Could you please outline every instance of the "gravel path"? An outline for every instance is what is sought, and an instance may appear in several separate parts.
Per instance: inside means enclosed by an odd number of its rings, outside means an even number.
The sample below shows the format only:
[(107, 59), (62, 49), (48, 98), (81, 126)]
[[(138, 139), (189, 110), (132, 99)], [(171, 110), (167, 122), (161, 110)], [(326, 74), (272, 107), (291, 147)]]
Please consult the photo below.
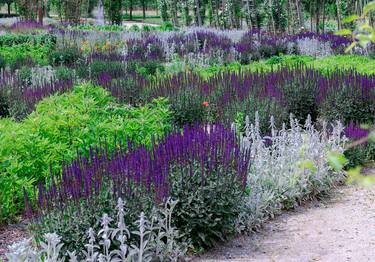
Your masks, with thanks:
[(1, 259), (5, 259), (5, 254), (8, 250), (7, 251), (7, 247), (15, 242), (16, 242), (28, 237), (25, 228), (26, 225), (22, 223), (18, 223), (20, 224), (12, 225), (6, 225), (0, 226), (0, 262), (2, 260)]
[[(335, 262), (352, 262), (375, 261), (375, 188), (367, 189), (357, 186), (343, 186), (336, 189), (332, 197), (324, 201), (314, 201), (280, 216), (274, 220), (267, 223), (262, 231), (251, 235), (238, 237), (216, 248), (194, 260), (196, 261), (238, 261), (261, 262), (310, 262), (314, 261)], [(370, 173), (375, 175), (375, 169), (371, 169)]]

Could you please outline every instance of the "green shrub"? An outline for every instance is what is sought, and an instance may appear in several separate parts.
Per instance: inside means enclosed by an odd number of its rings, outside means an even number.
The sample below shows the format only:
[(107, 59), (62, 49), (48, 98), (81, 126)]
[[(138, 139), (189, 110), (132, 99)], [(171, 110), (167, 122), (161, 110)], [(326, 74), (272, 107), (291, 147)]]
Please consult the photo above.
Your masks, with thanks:
[(82, 56), (80, 50), (77, 49), (79, 48), (73, 47), (63, 47), (65, 48), (55, 50), (49, 53), (48, 60), (51, 65), (59, 66), (63, 65), (68, 66), (72, 66), (82, 61)]
[(142, 62), (142, 66), (137, 68), (137, 72), (146, 77), (156, 75), (156, 73), (159, 73), (164, 71), (164, 67), (163, 66), (159, 61), (150, 60), (143, 63)]
[(6, 68), (5, 67), (6, 63), (5, 62), (5, 57), (4, 59), (3, 55), (0, 54), (0, 69)]
[[(235, 222), (240, 212), (240, 204), (242, 202), (243, 190), (236, 176), (235, 170), (227, 170), (221, 174), (220, 166), (217, 170), (217, 173), (208, 178), (202, 186), (199, 173), (200, 168), (198, 165), (196, 174), (192, 176), (179, 167), (176, 168), (173, 180), (175, 182), (172, 190), (174, 198), (179, 200), (175, 208), (174, 215), (174, 223), (181, 233), (189, 238), (193, 246), (197, 248), (213, 247), (214, 243), (220, 240), (222, 241), (235, 232)], [(180, 182), (183, 176), (192, 178), (190, 179), (185, 179), (186, 183), (182, 187)]]
[(31, 84), (32, 80), (32, 71), (30, 67), (26, 66), (22, 66), (19, 71), (18, 74), (20, 80), (22, 84), (27, 85)]
[(9, 115), (9, 106), (7, 97), (4, 90), (0, 89), (0, 118), (8, 117)]
[(60, 66), (56, 68), (55, 71), (56, 78), (59, 80), (70, 80), (75, 79), (75, 73), (74, 69), (71, 69), (67, 67), (64, 66)]
[(0, 46), (6, 46), (10, 47), (15, 45), (26, 44), (30, 44), (34, 46), (38, 46), (47, 45), (53, 48), (56, 44), (57, 40), (57, 36), (49, 33), (45, 33), (43, 34), (7, 34), (0, 36)]
[(368, 99), (362, 99), (360, 92), (349, 87), (345, 87), (337, 90), (333, 89), (331, 90), (332, 92), (328, 95), (326, 100), (320, 107), (320, 112), (322, 117), (329, 121), (341, 120), (346, 124), (350, 124), (350, 121), (364, 123), (371, 123), (375, 121), (375, 101)]
[(315, 83), (308, 81), (303, 85), (301, 86), (299, 81), (294, 82), (293, 80), (283, 86), (284, 98), (285, 102), (284, 102), (289, 114), (293, 114), (298, 120), (303, 121), (307, 119), (308, 115), (310, 115), (314, 122), (317, 119), (319, 110), (316, 100), (317, 95), (316, 92)]
[(107, 141), (109, 149), (116, 147), (116, 141), (125, 141), (129, 139), (135, 144), (151, 145), (152, 137), (163, 136), (166, 130), (170, 128), (170, 118), (169, 107), (165, 99), (158, 99), (142, 107), (136, 108), (116, 104), (113, 98), (103, 88), (84, 85), (75, 88), (72, 92), (59, 95), (54, 95), (41, 101), (37, 106), (35, 111), (26, 118), (23, 122), (17, 123), (7, 119), (0, 120), (0, 183), (3, 187), (0, 193), (1, 211), (0, 220), (11, 218), (21, 210), (23, 205), (22, 198), (22, 186), (30, 190), (36, 181), (44, 181), (50, 177), (50, 171), (55, 173), (60, 170), (62, 161), (68, 162), (75, 158), (78, 151), (87, 155), (90, 147), (97, 145), (102, 141)]
[(204, 101), (202, 96), (201, 96), (194, 90), (185, 89), (183, 90), (175, 96), (171, 98), (171, 108), (173, 120), (175, 124), (181, 127), (188, 125), (192, 125), (196, 123), (200, 123), (204, 120), (205, 116), (205, 108), (203, 104)]
[(346, 167), (349, 168), (353, 168), (358, 166), (362, 166), (367, 163), (366, 162), (371, 160), (375, 160), (375, 147), (374, 143), (368, 143), (370, 144), (366, 144), (354, 147), (345, 151), (344, 154), (348, 162)]
[(23, 66), (26, 64), (35, 63), (42, 66), (48, 64), (48, 55), (51, 49), (47, 46), (42, 46), (38, 47), (27, 44), (23, 44), (21, 45), (17, 45), (9, 47), (6, 46), (0, 47), (0, 55), (4, 57), (5, 64), (10, 66), (12, 70), (14, 70)]

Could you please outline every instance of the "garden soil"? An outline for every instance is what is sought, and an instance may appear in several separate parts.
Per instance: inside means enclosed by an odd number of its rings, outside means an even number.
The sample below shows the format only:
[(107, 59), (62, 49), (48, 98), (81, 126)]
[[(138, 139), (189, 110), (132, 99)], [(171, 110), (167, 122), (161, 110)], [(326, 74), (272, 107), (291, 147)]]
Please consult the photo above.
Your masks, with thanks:
[[(333, 262), (345, 262), (350, 261), (354, 262), (375, 261), (375, 184), (372, 188), (364, 188), (360, 186), (344, 186), (337, 188), (330, 198), (322, 201), (309, 202), (293, 211), (287, 212), (273, 220), (268, 222), (260, 232), (247, 236), (238, 237), (222, 245), (193, 260), (196, 261), (238, 261), (261, 262), (312, 262), (316, 261)], [(375, 168), (366, 171), (367, 174), (375, 175)]]

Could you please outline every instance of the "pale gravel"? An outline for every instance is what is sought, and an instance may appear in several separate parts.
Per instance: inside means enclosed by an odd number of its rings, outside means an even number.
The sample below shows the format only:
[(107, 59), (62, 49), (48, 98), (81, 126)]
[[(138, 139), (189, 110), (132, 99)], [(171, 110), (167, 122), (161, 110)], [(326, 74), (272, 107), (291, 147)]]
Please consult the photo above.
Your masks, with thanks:
[[(364, 188), (360, 186), (341, 186), (334, 191), (331, 198), (319, 202), (315, 201), (306, 204), (293, 211), (287, 212), (266, 224), (260, 232), (247, 236), (241, 236), (217, 247), (205, 254), (193, 260), (195, 261), (238, 261), (261, 262), (310, 262), (314, 261), (335, 262), (345, 262), (349, 261), (356, 262), (375, 261), (375, 188)], [(375, 176), (375, 169), (367, 171)]]

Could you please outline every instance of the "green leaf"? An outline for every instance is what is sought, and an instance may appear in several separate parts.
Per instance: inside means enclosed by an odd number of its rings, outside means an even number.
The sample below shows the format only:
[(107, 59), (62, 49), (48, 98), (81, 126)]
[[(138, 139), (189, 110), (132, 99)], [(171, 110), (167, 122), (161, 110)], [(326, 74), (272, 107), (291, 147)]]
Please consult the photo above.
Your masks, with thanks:
[(360, 18), (358, 15), (353, 15), (349, 16), (343, 19), (343, 23), (349, 23), (354, 21)]
[(347, 162), (347, 160), (343, 154), (338, 152), (334, 152), (332, 151), (328, 153), (328, 162), (333, 169), (338, 172), (339, 171), (340, 171), (343, 169)]
[(371, 143), (375, 143), (375, 131), (371, 132), (368, 136), (368, 141)]
[(371, 2), (364, 6), (366, 7), (363, 8), (363, 12), (365, 16), (366, 15), (370, 12), (374, 10), (375, 10), (375, 1), (373, 1)]
[(335, 35), (351, 35), (352, 33), (352, 31), (348, 29), (343, 29), (341, 30), (337, 31), (336, 30)]

